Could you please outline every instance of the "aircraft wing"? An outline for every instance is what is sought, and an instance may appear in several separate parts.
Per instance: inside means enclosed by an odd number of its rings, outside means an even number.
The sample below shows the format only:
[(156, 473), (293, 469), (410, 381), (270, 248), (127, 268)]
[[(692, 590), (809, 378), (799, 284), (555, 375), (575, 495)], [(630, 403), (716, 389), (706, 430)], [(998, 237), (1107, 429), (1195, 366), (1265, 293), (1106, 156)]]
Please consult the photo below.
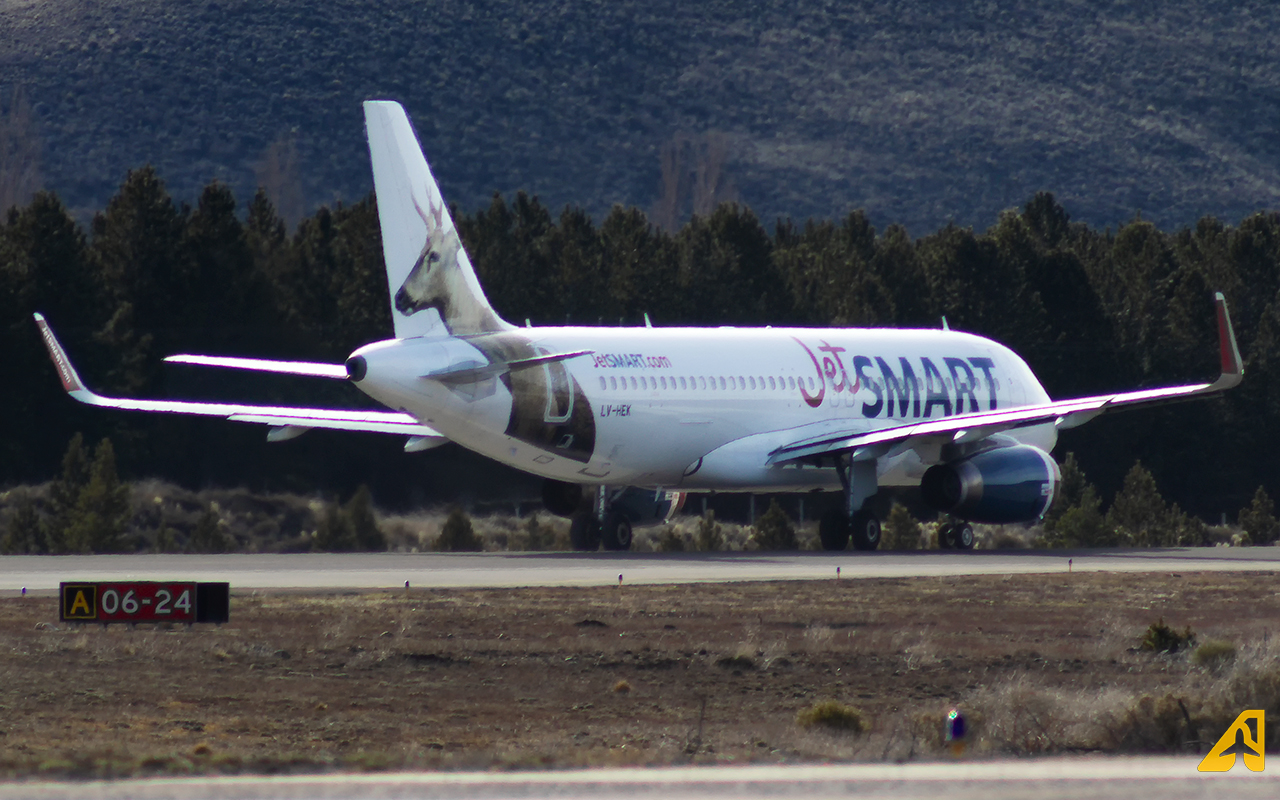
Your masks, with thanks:
[(1215, 296), (1218, 326), (1221, 375), (1211, 383), (1176, 386), (1080, 398), (990, 412), (971, 413), (906, 424), (870, 431), (838, 431), (789, 443), (773, 450), (766, 461), (770, 466), (802, 462), (822, 456), (848, 453), (853, 461), (868, 460), (903, 452), (926, 441), (963, 443), (976, 441), (1010, 429), (1053, 422), (1060, 431), (1077, 427), (1106, 412), (1213, 396), (1236, 386), (1242, 381), (1243, 367), (1223, 295), (1219, 292)]
[[(76, 400), (91, 405), (130, 410), (221, 417), (233, 421), (275, 426), (269, 437), (274, 441), (286, 440), (310, 428), (320, 428), (402, 434), (412, 437), (411, 444), (421, 450), (426, 441), (446, 442), (446, 437), (406, 413), (353, 410), (162, 400), (151, 400), (105, 397), (88, 389), (78, 375), (70, 360), (42, 315), (34, 314), (35, 320), (65, 390)], [(298, 362), (267, 362), (272, 363), (302, 363)]]

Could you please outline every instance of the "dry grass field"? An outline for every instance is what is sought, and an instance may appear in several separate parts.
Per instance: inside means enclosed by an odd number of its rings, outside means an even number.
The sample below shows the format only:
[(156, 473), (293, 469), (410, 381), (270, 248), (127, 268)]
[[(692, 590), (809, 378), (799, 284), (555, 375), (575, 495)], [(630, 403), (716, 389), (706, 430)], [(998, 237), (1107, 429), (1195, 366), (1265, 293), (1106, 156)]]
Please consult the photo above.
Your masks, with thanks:
[[(942, 757), (941, 722), (952, 705), (964, 708), (976, 730), (970, 752), (976, 756), (1097, 751), (1202, 752), (1246, 706), (1280, 712), (1280, 647), (1269, 637), (1280, 616), (1280, 588), (1274, 575), (1222, 574), (1097, 575), (1093, 574), (639, 587), (446, 590), (348, 594), (236, 594), (229, 625), (166, 630), (62, 626), (53, 598), (0, 600), (0, 775), (116, 776), (133, 774), (361, 769), (553, 768), (586, 765), (925, 759)], [(1167, 655), (1139, 648), (1148, 626), (1162, 618), (1176, 630), (1194, 628), (1200, 645)], [(798, 725), (798, 715), (825, 700), (856, 708), (865, 729)]]

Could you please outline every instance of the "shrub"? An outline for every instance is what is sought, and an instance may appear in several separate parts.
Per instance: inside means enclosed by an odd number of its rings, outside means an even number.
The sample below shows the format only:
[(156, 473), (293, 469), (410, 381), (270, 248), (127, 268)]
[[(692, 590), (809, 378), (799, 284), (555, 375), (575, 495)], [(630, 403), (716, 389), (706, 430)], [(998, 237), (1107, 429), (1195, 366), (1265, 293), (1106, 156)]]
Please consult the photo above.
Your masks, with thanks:
[(554, 532), (541, 524), (536, 513), (530, 515), (525, 525), (525, 550), (532, 551), (540, 551), (548, 549), (551, 545), (554, 538)]
[(686, 549), (683, 537), (677, 532), (673, 526), (665, 526), (655, 545), (655, 549), (659, 552), (682, 552)]
[(1174, 653), (1193, 646), (1195, 642), (1195, 635), (1189, 626), (1181, 633), (1167, 626), (1161, 617), (1156, 623), (1152, 623), (1143, 636), (1141, 646), (1143, 650), (1165, 653)]
[(759, 550), (775, 551), (800, 549), (794, 526), (774, 498), (767, 511), (757, 521), (751, 540)]
[(356, 541), (354, 531), (349, 518), (336, 503), (328, 503), (325, 507), (324, 515), (321, 520), (315, 536), (314, 543), (315, 548), (324, 552), (349, 552), (356, 549)]
[(348, 520), (356, 547), (363, 551), (376, 552), (387, 550), (387, 539), (378, 524), (373, 509), (371, 493), (367, 485), (362, 484), (348, 502), (343, 511)]
[(727, 669), (738, 669), (743, 670), (754, 669), (757, 663), (753, 657), (745, 653), (739, 653), (734, 655), (722, 657), (715, 662), (717, 666)]
[(1233, 660), (1236, 654), (1235, 645), (1227, 641), (1210, 639), (1195, 648), (1192, 654), (1192, 659), (1195, 664), (1207, 667), (1211, 669), (1216, 669)]
[(919, 523), (902, 503), (894, 502), (885, 522), (882, 535), (881, 549), (890, 550), (914, 550), (919, 549), (921, 533), (921, 527)]
[(698, 521), (695, 539), (698, 551), (709, 552), (722, 550), (725, 542), (722, 527), (716, 523), (714, 510), (708, 509)]
[(857, 708), (832, 700), (819, 701), (811, 706), (798, 712), (796, 718), (796, 724), (803, 728), (822, 727), (857, 734), (865, 731), (868, 726), (863, 713)]
[(453, 506), (443, 526), (442, 531), (435, 544), (435, 550), (443, 552), (479, 552), (483, 550), (483, 543), (474, 531), (471, 519), (459, 506)]
[(210, 506), (201, 516), (189, 539), (188, 548), (193, 553), (222, 553), (227, 551), (227, 542), (220, 528), (218, 513)]

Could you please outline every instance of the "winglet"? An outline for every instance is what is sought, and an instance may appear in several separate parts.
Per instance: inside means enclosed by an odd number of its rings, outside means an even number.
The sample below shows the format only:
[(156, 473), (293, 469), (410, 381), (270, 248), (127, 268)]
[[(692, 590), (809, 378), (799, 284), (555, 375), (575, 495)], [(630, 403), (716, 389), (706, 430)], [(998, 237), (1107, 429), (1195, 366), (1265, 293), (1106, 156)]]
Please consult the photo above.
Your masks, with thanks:
[(1215, 302), (1217, 317), (1220, 355), (1221, 375), (1211, 386), (1211, 390), (1226, 390), (1234, 387), (1241, 382), (1244, 369), (1224, 296), (1221, 292), (1215, 294)]
[(67, 355), (44, 318), (39, 312), (33, 315), (42, 336), (44, 343), (57, 370), (64, 389), (76, 399), (85, 399), (79, 394), (92, 395), (78, 375)]

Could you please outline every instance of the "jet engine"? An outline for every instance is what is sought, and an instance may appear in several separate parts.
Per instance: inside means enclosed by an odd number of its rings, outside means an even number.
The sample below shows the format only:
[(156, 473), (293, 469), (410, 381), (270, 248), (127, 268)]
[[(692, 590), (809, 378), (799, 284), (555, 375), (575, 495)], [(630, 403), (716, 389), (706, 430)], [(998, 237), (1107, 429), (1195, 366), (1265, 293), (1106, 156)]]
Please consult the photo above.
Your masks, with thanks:
[(969, 521), (989, 523), (1007, 523), (1033, 521), (1042, 517), (1054, 498), (1061, 476), (1057, 463), (1048, 453), (1029, 445), (1013, 445), (984, 451), (953, 461), (933, 466), (922, 476), (921, 489), (925, 502), (935, 509)]

